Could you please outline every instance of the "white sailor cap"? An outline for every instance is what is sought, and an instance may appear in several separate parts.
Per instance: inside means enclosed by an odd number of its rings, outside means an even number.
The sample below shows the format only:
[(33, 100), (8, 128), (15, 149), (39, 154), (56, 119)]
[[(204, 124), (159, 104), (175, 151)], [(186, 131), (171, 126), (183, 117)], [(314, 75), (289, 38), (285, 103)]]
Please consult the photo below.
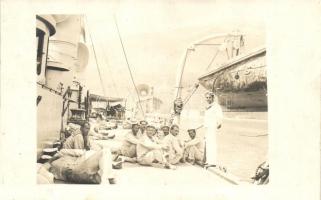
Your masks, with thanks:
[(205, 93), (205, 96), (210, 95), (214, 97), (216, 95), (214, 94), (216, 93), (209, 91)]
[(131, 126), (132, 125), (137, 124), (139, 124), (137, 120), (133, 119), (131, 120), (130, 121)]

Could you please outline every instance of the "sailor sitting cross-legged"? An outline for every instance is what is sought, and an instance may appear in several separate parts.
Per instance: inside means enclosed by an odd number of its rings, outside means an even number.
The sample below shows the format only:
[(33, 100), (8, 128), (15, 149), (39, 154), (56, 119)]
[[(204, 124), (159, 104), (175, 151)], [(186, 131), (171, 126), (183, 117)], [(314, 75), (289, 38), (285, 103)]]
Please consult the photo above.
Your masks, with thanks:
[(149, 126), (146, 127), (146, 132), (142, 137), (140, 142), (137, 146), (137, 160), (139, 164), (149, 166), (158, 167), (162, 167), (170, 169), (176, 169), (176, 167), (172, 165), (168, 162), (167, 157), (166, 150), (169, 148), (165, 145), (155, 143), (157, 139), (155, 137), (156, 131), (155, 127), (149, 125)]
[(170, 129), (170, 133), (164, 139), (166, 144), (169, 148), (169, 162), (174, 165), (179, 163), (182, 158), (183, 158), (183, 154), (184, 150), (183, 145), (178, 135), (179, 135), (179, 126), (177, 125), (172, 125)]
[(140, 127), (140, 126), (137, 121), (132, 120), (131, 122), (132, 126), (131, 130), (125, 135), (121, 148), (118, 153), (120, 155), (116, 157), (120, 158), (123, 161), (131, 162), (133, 163), (137, 162), (137, 159), (136, 148), (140, 141), (139, 141), (142, 136), (141, 132), (139, 131)]
[(184, 160), (192, 164), (194, 164), (196, 163), (200, 165), (203, 165), (204, 155), (204, 151), (205, 147), (204, 142), (204, 138), (196, 135), (196, 130), (194, 129), (188, 129), (188, 132), (190, 139), (186, 141), (184, 145), (185, 149), (184, 154)]

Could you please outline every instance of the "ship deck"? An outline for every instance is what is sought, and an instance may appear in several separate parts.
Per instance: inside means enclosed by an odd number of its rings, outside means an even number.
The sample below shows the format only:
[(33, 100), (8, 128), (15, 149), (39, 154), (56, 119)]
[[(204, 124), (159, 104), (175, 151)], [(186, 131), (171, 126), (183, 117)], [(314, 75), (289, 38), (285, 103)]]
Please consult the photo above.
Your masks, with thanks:
[[(254, 175), (256, 167), (266, 159), (268, 138), (267, 127), (267, 112), (261, 113), (245, 113), (246, 115), (239, 113), (226, 113), (223, 121), (223, 125), (217, 137), (218, 153), (218, 158), (219, 164), (227, 168), (228, 173), (224, 173), (218, 170), (206, 170), (198, 166), (185, 163), (179, 164), (176, 170), (172, 170), (143, 166), (136, 164), (128, 163), (124, 163), (122, 169), (116, 171), (117, 185), (139, 184), (148, 185), (189, 185), (197, 183), (208, 184), (215, 186), (221, 185), (242, 184), (246, 184), (251, 181), (250, 177)], [(109, 131), (115, 133), (116, 137), (112, 140), (96, 140), (96, 142), (111, 148), (118, 148), (121, 144), (123, 136), (128, 130), (119, 128)], [(65, 183), (60, 181), (56, 181), (56, 183)]]
[[(201, 183), (205, 185), (217, 186), (221, 186), (235, 184), (228, 179), (223, 178), (218, 175), (212, 170), (206, 170), (197, 165), (193, 165), (186, 163), (181, 163), (177, 165), (177, 169), (174, 170), (147, 166), (142, 166), (136, 163), (132, 163), (124, 162), (122, 168), (122, 169), (115, 170), (116, 180), (117, 185), (121, 186), (132, 185), (164, 186), (179, 185), (192, 185), (197, 183)], [(107, 146), (112, 149), (116, 149), (120, 147), (124, 135), (128, 130), (120, 128), (109, 131), (115, 133), (116, 137), (112, 140), (95, 140), (95, 142), (104, 146)], [(55, 184), (74, 184), (59, 180), (55, 180)]]

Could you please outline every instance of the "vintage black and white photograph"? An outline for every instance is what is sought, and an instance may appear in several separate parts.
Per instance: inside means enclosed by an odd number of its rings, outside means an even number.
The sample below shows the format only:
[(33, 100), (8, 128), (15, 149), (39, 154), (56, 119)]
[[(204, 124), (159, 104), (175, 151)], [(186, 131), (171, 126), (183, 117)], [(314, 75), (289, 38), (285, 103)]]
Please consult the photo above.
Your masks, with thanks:
[(221, 11), (212, 12), (209, 2), (197, 4), (177, 4), (160, 3), (154, 10), (150, 9), (130, 8), (130, 4), (120, 4), (114, 13), (84, 14), (36, 14), (37, 60), (37, 157), (37, 183), (66, 184), (167, 185), (175, 184), (190, 185), (201, 183), (215, 186), (228, 185), (260, 185), (269, 183), (268, 133), (267, 68), (266, 64), (265, 27), (264, 21), (257, 13), (250, 17), (235, 17), (230, 20), (220, 20)]
[(233, 199), (266, 199), (317, 200), (320, 196), (320, 76), (321, 49), (319, 45), (321, 29), (320, 15), (321, 1), (269, 2), (258, 0), (242, 0), (234, 1), (210, 0), (154, 1), (98, 0), (88, 1), (78, 0), (62, 1), (37, 0), (19, 1), (0, 0), (0, 39), (0, 93), (0, 199), (47, 199), (51, 200), (84, 199), (179, 199), (183, 200), (202, 199), (228, 200)]
[(246, 200), (263, 199), (317, 200), (320, 196), (320, 76), (321, 49), (319, 45), (321, 29), (320, 13), (321, 5), (320, 0), (285, 1), (239, 0), (235, 1), (209, 0), (154, 1), (98, 0), (88, 1), (78, 0), (62, 1), (36, 0), (18, 1), (0, 0), (0, 7), (0, 164), (0, 199), (98, 200), (103, 199), (176, 199), (185, 200), (204, 199), (227, 200), (242, 199)]

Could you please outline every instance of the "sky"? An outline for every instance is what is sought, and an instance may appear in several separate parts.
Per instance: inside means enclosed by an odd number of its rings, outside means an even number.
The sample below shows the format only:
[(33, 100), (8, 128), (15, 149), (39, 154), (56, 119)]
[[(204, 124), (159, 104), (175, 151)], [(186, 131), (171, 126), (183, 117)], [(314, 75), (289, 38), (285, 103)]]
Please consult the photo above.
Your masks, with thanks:
[[(229, 33), (234, 30), (238, 30), (243, 33), (245, 42), (244, 53), (256, 47), (265, 45), (265, 25), (264, 20), (266, 7), (263, 2), (246, 0), (235, 3), (228, 1), (163, 1), (157, 0), (152, 2), (144, 1), (114, 1), (107, 3), (104, 12), (88, 12), (85, 18), (87, 27), (93, 42), (89, 41), (87, 33), (87, 44), (91, 54), (86, 71), (87, 75), (87, 84), (92, 93), (116, 97), (122, 97), (132, 99), (137, 99), (133, 87), (115, 23), (117, 22), (128, 60), (136, 85), (147, 84), (154, 87), (154, 93), (166, 104), (171, 103), (174, 97), (174, 89), (177, 71), (186, 48), (196, 41), (214, 34)], [(183, 86), (187, 88), (198, 82), (197, 78), (206, 72), (206, 68), (216, 50), (216, 47), (205, 47), (201, 46), (188, 56), (183, 79)], [(105, 90), (105, 95), (99, 79), (98, 72), (93, 53), (92, 43), (94, 47)], [(211, 69), (215, 68), (214, 64)], [(204, 92), (201, 87), (200, 91)]]

